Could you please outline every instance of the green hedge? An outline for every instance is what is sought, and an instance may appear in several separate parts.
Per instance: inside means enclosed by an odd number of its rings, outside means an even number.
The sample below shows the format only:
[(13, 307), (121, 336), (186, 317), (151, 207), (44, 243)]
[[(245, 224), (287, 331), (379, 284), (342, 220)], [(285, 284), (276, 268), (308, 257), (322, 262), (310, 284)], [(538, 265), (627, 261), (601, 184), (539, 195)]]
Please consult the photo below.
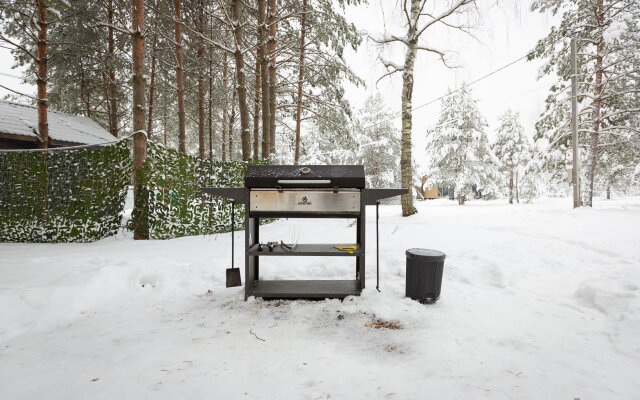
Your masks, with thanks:
[[(104, 147), (40, 152), (28, 151), (0, 152), (0, 242), (90, 242), (116, 234), (122, 225), (122, 215), (127, 189), (132, 177), (132, 157), (128, 139)], [(230, 187), (242, 186), (247, 162), (217, 162), (186, 155), (152, 142), (148, 142), (146, 159), (142, 172), (143, 187), (148, 189), (148, 226), (150, 239), (166, 239), (184, 236), (226, 232), (230, 230), (231, 205), (229, 201), (200, 193), (199, 188), (210, 186)], [(244, 229), (244, 206), (236, 206), (236, 229)]]
[[(229, 201), (201, 193), (199, 189), (203, 187), (243, 187), (243, 178), (248, 164), (244, 162), (227, 162), (213, 161), (183, 154), (153, 142), (147, 142), (147, 156), (143, 169), (143, 179), (149, 194), (148, 226), (150, 239), (167, 239), (176, 237), (226, 232), (230, 230), (231, 205)], [(244, 229), (244, 206), (236, 206), (235, 221), (237, 229)], [(263, 164), (263, 161), (253, 162)]]
[(115, 234), (121, 227), (121, 216), (132, 169), (131, 155), (126, 140), (102, 147), (42, 152), (32, 151), (0, 152), (0, 242), (90, 242)]

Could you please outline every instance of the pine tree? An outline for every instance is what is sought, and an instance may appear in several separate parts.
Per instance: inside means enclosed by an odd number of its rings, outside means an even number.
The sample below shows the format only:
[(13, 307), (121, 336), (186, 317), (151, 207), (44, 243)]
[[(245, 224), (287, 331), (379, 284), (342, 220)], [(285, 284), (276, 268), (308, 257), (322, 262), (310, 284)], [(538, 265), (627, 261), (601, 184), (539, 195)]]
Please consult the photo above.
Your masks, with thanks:
[(514, 192), (515, 187), (515, 197), (519, 203), (519, 194), (517, 184), (525, 166), (528, 157), (529, 143), (527, 138), (524, 134), (524, 129), (520, 123), (520, 118), (519, 113), (512, 110), (508, 110), (499, 117), (500, 123), (498, 128), (496, 141), (492, 144), (492, 149), (498, 159), (500, 172), (505, 179), (509, 192), (509, 203), (513, 204)]
[(385, 104), (381, 94), (377, 93), (368, 97), (358, 114), (355, 137), (357, 145), (356, 157), (357, 161), (365, 166), (365, 171), (368, 187), (392, 187), (400, 184), (398, 177), (398, 167), (400, 159), (400, 132), (394, 128), (390, 116), (392, 114)]
[(441, 185), (454, 185), (460, 205), (464, 204), (465, 200), (475, 184), (477, 190), (490, 191), (495, 187), (495, 178), (497, 174), (496, 160), (491, 150), (485, 130), (487, 126), (486, 120), (477, 107), (477, 101), (472, 98), (471, 91), (464, 86), (463, 89), (449, 95), (442, 102), (440, 114), (437, 124), (427, 131), (427, 142), (426, 155), (430, 180)]
[(538, 137), (544, 137), (550, 144), (549, 151), (556, 154), (549, 159), (549, 165), (562, 164), (560, 156), (568, 146), (568, 142), (571, 135), (569, 120), (571, 114), (565, 111), (571, 100), (569, 94), (570, 71), (569, 40), (563, 37), (568, 30), (578, 37), (578, 76), (579, 126), (580, 146), (588, 148), (584, 166), (585, 178), (582, 182), (583, 203), (591, 207), (598, 173), (599, 157), (604, 144), (611, 142), (613, 137), (623, 135), (629, 143), (629, 135), (640, 133), (629, 121), (639, 112), (637, 83), (640, 79), (640, 57), (637, 50), (640, 44), (640, 32), (637, 27), (640, 16), (640, 3), (636, 0), (535, 0), (531, 9), (562, 15), (560, 25), (553, 28), (548, 36), (539, 42), (532, 57), (544, 58), (548, 61), (541, 71), (545, 74), (557, 73), (558, 80), (547, 100), (547, 108), (538, 125)]

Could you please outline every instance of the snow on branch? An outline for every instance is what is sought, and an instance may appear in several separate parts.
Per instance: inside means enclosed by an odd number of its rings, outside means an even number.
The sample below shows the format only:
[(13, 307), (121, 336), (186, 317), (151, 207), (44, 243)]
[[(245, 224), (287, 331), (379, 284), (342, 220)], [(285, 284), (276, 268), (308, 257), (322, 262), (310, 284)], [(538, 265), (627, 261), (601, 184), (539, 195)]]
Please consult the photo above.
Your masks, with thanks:
[(379, 38), (376, 38), (372, 36), (368, 35), (369, 38), (373, 41), (378, 44), (386, 44), (396, 42), (400, 42), (408, 46), (409, 44), (408, 40), (405, 38), (401, 38), (395, 35), (385, 35)]
[(404, 66), (402, 66), (384, 58), (382, 55), (379, 55), (378, 58), (382, 63), (386, 69), (388, 71), (382, 75), (376, 82), (376, 84), (381, 80), (388, 76), (390, 76), (394, 74), (394, 73), (401, 72), (405, 70)]
[(443, 64), (448, 68), (458, 68), (455, 66), (449, 65), (445, 57), (445, 52), (437, 49), (422, 45), (418, 45), (416, 49), (438, 54)]

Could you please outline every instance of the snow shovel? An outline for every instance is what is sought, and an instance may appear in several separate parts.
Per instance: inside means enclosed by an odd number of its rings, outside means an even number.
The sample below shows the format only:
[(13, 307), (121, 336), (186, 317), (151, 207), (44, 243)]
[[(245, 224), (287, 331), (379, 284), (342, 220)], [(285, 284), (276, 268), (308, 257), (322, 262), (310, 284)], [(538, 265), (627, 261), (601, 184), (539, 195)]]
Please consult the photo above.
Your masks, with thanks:
[(232, 201), (231, 221), (232, 235), (231, 241), (232, 247), (231, 257), (232, 259), (232, 267), (227, 269), (226, 270), (226, 287), (233, 287), (242, 286), (241, 277), (239, 268), (235, 268), (234, 263), (234, 238), (235, 234), (234, 227), (234, 218), (235, 202)]

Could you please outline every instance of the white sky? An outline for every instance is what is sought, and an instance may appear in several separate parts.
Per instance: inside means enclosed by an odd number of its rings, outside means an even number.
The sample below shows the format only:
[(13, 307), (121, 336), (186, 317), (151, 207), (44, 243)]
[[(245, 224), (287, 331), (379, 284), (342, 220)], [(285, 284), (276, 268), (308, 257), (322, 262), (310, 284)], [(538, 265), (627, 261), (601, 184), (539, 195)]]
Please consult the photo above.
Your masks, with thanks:
[[(426, 31), (421, 40), (430, 46), (454, 51), (453, 58), (455, 64), (461, 67), (453, 70), (444, 67), (437, 56), (424, 52), (419, 53), (414, 73), (413, 106), (419, 106), (446, 93), (448, 89), (456, 89), (466, 82), (470, 82), (523, 56), (533, 48), (539, 39), (548, 33), (554, 21), (552, 17), (530, 12), (530, 0), (501, 1), (499, 8), (494, 0), (480, 1), (481, 18), (472, 18), (471, 22), (478, 26), (474, 33), (478, 40), (455, 31), (442, 29), (432, 32)], [(542, 64), (539, 60), (528, 62), (524, 60), (472, 86), (472, 92), (482, 112), (487, 117), (489, 138), (493, 138), (500, 114), (509, 108), (520, 111), (522, 123), (529, 137), (534, 134), (536, 120), (544, 109), (544, 102), (552, 80), (548, 77), (538, 81), (539, 69)], [(379, 50), (371, 40), (365, 40), (356, 53), (350, 50), (346, 53), (347, 61), (367, 84), (367, 89), (349, 87), (347, 94), (355, 106), (360, 106), (367, 96), (379, 89), (391, 110), (400, 111), (402, 82), (400, 73), (390, 78), (386, 78), (376, 85), (376, 81), (385, 71), (377, 57)], [(394, 0), (371, 0), (368, 6), (351, 7), (347, 11), (347, 16), (361, 30), (377, 38), (386, 30), (403, 36), (401, 3)], [(420, 154), (424, 151), (426, 130), (437, 121), (440, 105), (438, 101), (414, 112), (412, 136), (414, 146), (413, 157), (420, 165), (421, 159)], [(399, 43), (385, 50), (385, 57), (397, 64), (403, 65), (404, 49)], [(400, 130), (400, 117), (394, 123)]]
[[(454, 63), (462, 67), (454, 70), (444, 67), (438, 58), (428, 53), (420, 53), (416, 63), (413, 96), (414, 108), (446, 93), (448, 89), (458, 88), (465, 82), (470, 82), (524, 55), (535, 46), (536, 42), (548, 33), (553, 21), (551, 17), (529, 11), (530, 0), (501, 0), (496, 7), (497, 0), (479, 0), (481, 18), (470, 17), (473, 24), (479, 27), (474, 32), (478, 40), (452, 30), (438, 29), (424, 34), (422, 40), (431, 46), (455, 51)], [(522, 61), (472, 86), (473, 94), (479, 101), (479, 106), (489, 122), (489, 137), (492, 138), (497, 125), (497, 116), (508, 108), (519, 111), (527, 134), (533, 136), (535, 122), (543, 109), (551, 79), (537, 80), (541, 61), (530, 62)], [(392, 111), (400, 110), (401, 74), (385, 79), (376, 86), (376, 81), (385, 71), (377, 58), (378, 50), (374, 43), (366, 38), (356, 52), (349, 48), (345, 53), (346, 59), (353, 69), (366, 82), (367, 88), (347, 87), (347, 96), (355, 107), (361, 106), (367, 96), (379, 89)], [(384, 31), (402, 34), (402, 16), (399, 2), (395, 0), (371, 0), (369, 5), (347, 8), (347, 18), (356, 24), (358, 29), (373, 36), (380, 36)], [(413, 113), (413, 128), (414, 158), (420, 163), (426, 129), (437, 121), (439, 101)], [(22, 84), (19, 80), (2, 74), (23, 75), (24, 71), (12, 69), (14, 62), (8, 50), (0, 47), (0, 81), (2, 85), (30, 94), (35, 94), (35, 88)], [(396, 44), (384, 51), (387, 58), (399, 64), (403, 63), (404, 49)], [(0, 98), (9, 93), (4, 89), (0, 88)], [(394, 122), (400, 130), (400, 117)]]

